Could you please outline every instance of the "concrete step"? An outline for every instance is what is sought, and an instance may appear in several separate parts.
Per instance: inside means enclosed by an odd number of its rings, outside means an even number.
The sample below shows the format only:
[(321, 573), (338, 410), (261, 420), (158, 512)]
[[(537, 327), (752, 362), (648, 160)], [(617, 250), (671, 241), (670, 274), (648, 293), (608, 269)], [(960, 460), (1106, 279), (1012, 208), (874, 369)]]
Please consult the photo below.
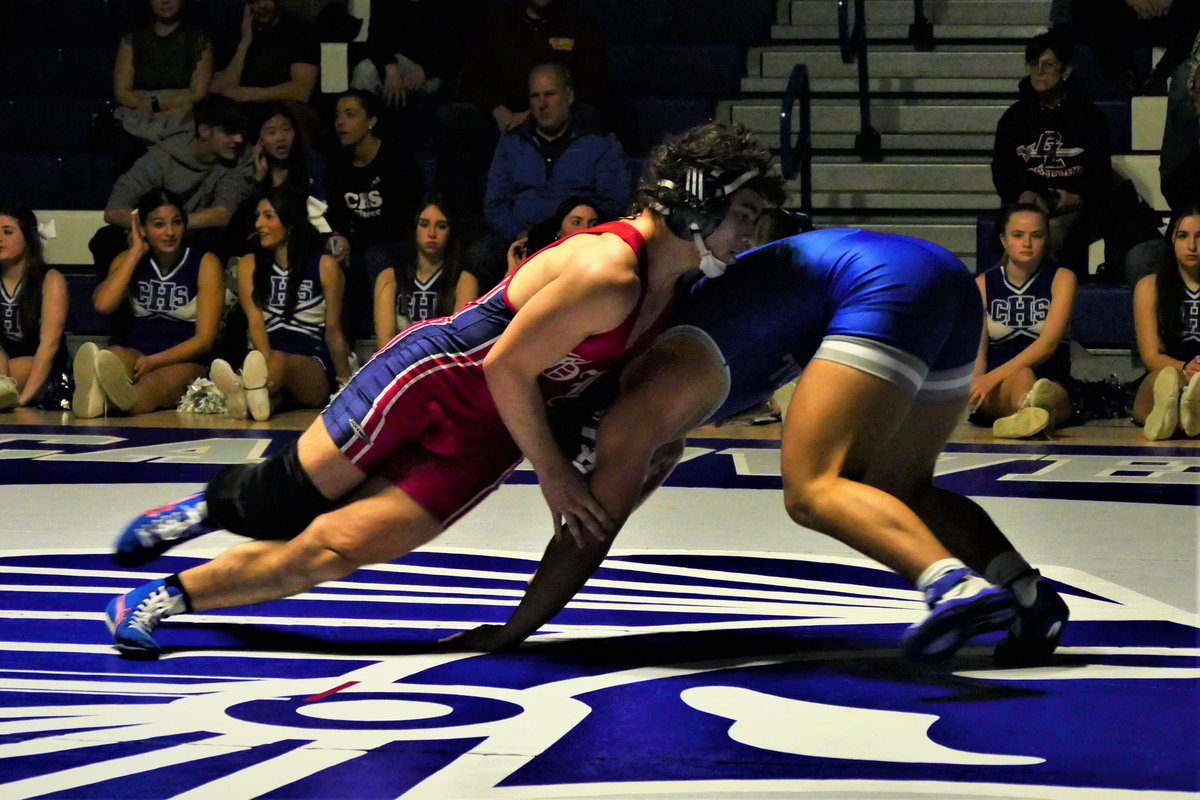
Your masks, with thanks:
[[(1004, 2), (1000, 0), (937, 0), (924, 4), (924, 17), (936, 26), (1000, 26), (1019, 25), (1048, 27), (1051, 2), (1047, 0), (1022, 0), (1018, 2)], [(785, 25), (806, 26), (832, 22), (836, 30), (838, 0), (791, 0), (780, 4), (778, 22)], [(868, 33), (876, 25), (905, 26), (905, 34), (914, 17), (914, 3), (910, 0), (872, 0), (864, 5)]]
[[(924, 17), (932, 23), (935, 41), (959, 39), (974, 39), (1023, 41), (1048, 28), (1050, 2), (1043, 0), (1032, 2), (1009, 3), (992, 0), (944, 0), (925, 4)], [(773, 39), (834, 40), (838, 38), (837, 15), (838, 0), (784, 0), (779, 6), (778, 23), (772, 29)], [(865, 23), (868, 40), (907, 39), (914, 16), (914, 4), (909, 0), (873, 0), (865, 6)]]
[[(891, 156), (881, 163), (865, 163), (852, 156), (819, 156), (814, 159), (812, 174), (813, 205), (816, 209), (878, 211), (927, 210), (974, 212), (995, 207), (997, 203), (987, 159), (972, 162), (957, 158)], [(800, 187), (794, 184), (789, 206), (800, 206)]]
[[(873, 46), (869, 55), (869, 83), (873, 93), (994, 95), (1007, 97), (1015, 94), (1018, 81), (1025, 72), (1022, 49), (1016, 45), (956, 45), (943, 47), (934, 52), (916, 52), (905, 45), (880, 45)], [(857, 64), (844, 64), (836, 47), (770, 45), (748, 49), (746, 75), (740, 87), (744, 93), (782, 93), (794, 66), (802, 62), (808, 66), (812, 92), (817, 93), (857, 93)]]
[[(972, 25), (938, 24), (933, 27), (934, 42), (950, 40), (975, 39), (1024, 41), (1047, 29), (1045, 23), (1038, 24)], [(792, 40), (808, 40), (835, 41), (839, 36), (836, 17), (833, 22), (813, 21), (810, 25), (780, 24), (771, 26), (772, 39), (779, 41)], [(899, 23), (878, 23), (868, 15), (867, 33), (868, 41), (908, 39), (912, 11), (909, 3), (909, 20)]]
[[(1007, 107), (1008, 102), (963, 99), (923, 98), (914, 99), (878, 98), (871, 103), (871, 125), (883, 136), (884, 146), (892, 150), (947, 150), (991, 152), (997, 121)], [(860, 110), (857, 100), (816, 98), (812, 107), (812, 144), (815, 150), (853, 149), (855, 134), (860, 130)], [(718, 103), (716, 118), (742, 124), (772, 146), (777, 146), (781, 98), (747, 98)], [(793, 110), (793, 132), (799, 129), (798, 111)]]
[(1142, 97), (1132, 97), (1132, 150), (1137, 151), (1147, 151), (1158, 152), (1162, 145), (1167, 109), (1167, 97)]

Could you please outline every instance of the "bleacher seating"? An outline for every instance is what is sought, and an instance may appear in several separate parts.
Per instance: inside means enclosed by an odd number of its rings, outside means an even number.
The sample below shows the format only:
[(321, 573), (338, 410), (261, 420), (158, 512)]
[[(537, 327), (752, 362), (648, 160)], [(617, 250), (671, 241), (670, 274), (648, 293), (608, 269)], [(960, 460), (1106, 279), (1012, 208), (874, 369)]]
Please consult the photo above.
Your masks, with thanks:
[[(0, 69), (6, 77), (0, 92), (0, 194), (40, 209), (39, 218), (56, 218), (60, 233), (47, 247), (49, 261), (68, 274), (72, 300), (71, 331), (98, 334), (104, 327), (89, 303), (95, 280), (85, 243), (102, 221), (100, 214), (115, 176), (104, 136), (104, 121), (112, 109), (112, 71), (119, 34), (130, 26), (138, 0), (9, 0), (0, 30)], [(609, 48), (611, 83), (634, 184), (646, 152), (663, 138), (712, 118), (717, 99), (737, 92), (745, 65), (745, 45), (768, 41), (775, 12), (774, 0), (639, 0), (580, 0), (581, 7), (602, 25)], [(195, 18), (212, 36), (218, 64), (235, 48), (245, 0), (193, 0)], [(485, 14), (509, 0), (482, 0), (478, 13)], [(423, 168), (432, 169), (432, 159), (418, 156)]]
[[(834, 0), (742, 0), (578, 0), (603, 28), (609, 46), (610, 84), (634, 183), (647, 150), (665, 137), (713, 117), (740, 119), (771, 138), (778, 119), (779, 78), (802, 49), (813, 50), (817, 72), (829, 71), (815, 134), (816, 146), (844, 152), (858, 121), (852, 67), (840, 66), (830, 36)], [(903, 36), (912, 4), (878, 3), (870, 6), (875, 35), (893, 39), (878, 45), (872, 73), (876, 91), (901, 93), (875, 99), (876, 123), (899, 152), (878, 166), (837, 158), (815, 164), (814, 176), (831, 223), (864, 208), (879, 229), (912, 232), (942, 241), (971, 262), (986, 266), (999, 257), (990, 214), (982, 215), (971, 236), (961, 235), (951, 214), (975, 213), (994, 204), (986, 168), (962, 167), (937, 154), (944, 148), (986, 152), (995, 120), (1011, 98), (1013, 54), (983, 47), (944, 45), (933, 55), (889, 43)], [(86, 244), (113, 181), (111, 159), (93, 121), (111, 110), (111, 76), (118, 32), (128, 27), (135, 0), (10, 0), (7, 24), (0, 26), (0, 67), (6, 76), (0, 99), (0, 192), (49, 211), (60, 220), (74, 220), (48, 248), (52, 262), (71, 272), (72, 325), (93, 332), (102, 328), (89, 303), (93, 280)], [(1161, 139), (1161, 100), (1108, 98), (1098, 102), (1109, 122), (1117, 172), (1129, 177), (1155, 208), (1166, 208), (1158, 194), (1156, 149)], [(1126, 347), (1129, 304), (1117, 289), (1083, 287), (1076, 326), (1077, 338), (1091, 346)], [(996, 19), (957, 19), (960, 7), (930, 8), (942, 34), (987, 40), (1002, 23), (1013, 43), (1041, 25), (1040, 10), (1005, 8)], [(219, 53), (232, 52), (245, 0), (194, 0), (197, 21), (211, 32)], [(913, 98), (924, 91), (947, 92), (931, 64), (953, 61), (950, 83), (967, 81), (983, 102), (959, 95), (932, 104)], [(921, 195), (922, 187), (962, 202), (936, 206), (941, 217), (912, 221), (932, 194)], [(1094, 90), (1097, 73), (1085, 47), (1076, 55), (1076, 79)], [(480, 14), (512, 0), (483, 0)], [(774, 35), (804, 44), (768, 45)], [(918, 192), (910, 196), (889, 187), (895, 182)], [(1149, 71), (1149, 52), (1137, 61), (1139, 70)]]

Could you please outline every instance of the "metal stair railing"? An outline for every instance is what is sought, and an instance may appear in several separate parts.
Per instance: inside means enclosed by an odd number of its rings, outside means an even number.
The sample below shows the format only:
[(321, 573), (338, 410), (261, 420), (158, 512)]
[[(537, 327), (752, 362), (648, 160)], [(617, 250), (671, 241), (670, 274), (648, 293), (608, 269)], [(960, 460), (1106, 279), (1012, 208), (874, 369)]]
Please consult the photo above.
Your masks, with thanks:
[(923, 10), (924, 4), (923, 0), (914, 0), (914, 20), (909, 29), (908, 38), (914, 49), (918, 51), (931, 51), (935, 49), (932, 23), (926, 18)]
[[(791, 180), (800, 172), (801, 210), (811, 217), (813, 212), (812, 191), (811, 99), (811, 94), (808, 70), (806, 64), (795, 64), (792, 69), (781, 103), (779, 134), (782, 173), (786, 179)], [(793, 145), (792, 126), (792, 109), (795, 104), (799, 104), (799, 129)]]
[(855, 151), (863, 162), (876, 162), (882, 160), (882, 143), (880, 135), (871, 125), (866, 28), (864, 0), (838, 0), (839, 47), (843, 64), (858, 63), (858, 91), (860, 111), (860, 130), (855, 139)]

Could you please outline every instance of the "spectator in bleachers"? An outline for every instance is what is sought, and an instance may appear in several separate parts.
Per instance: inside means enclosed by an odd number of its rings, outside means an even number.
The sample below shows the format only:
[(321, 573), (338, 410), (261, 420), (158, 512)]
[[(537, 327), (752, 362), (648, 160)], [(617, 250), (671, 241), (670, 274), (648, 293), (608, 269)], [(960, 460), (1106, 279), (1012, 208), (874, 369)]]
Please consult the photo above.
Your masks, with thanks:
[(423, 198), (421, 211), (416, 216), (410, 252), (404, 254), (398, 263), (383, 269), (374, 279), (374, 315), (377, 347), (381, 350), (398, 331), (413, 323), (450, 315), (479, 296), (479, 282), (476, 276), (461, 266), (455, 228), (456, 215), (445, 199), (434, 193)]
[(205, 252), (213, 252), (223, 260), (236, 252), (235, 243), (229, 241), (227, 228), (235, 211), (249, 193), (253, 180), (253, 165), (243, 146), (244, 117), (233, 101), (225, 97), (209, 95), (194, 106), (194, 128), (192, 132), (173, 136), (155, 145), (116, 181), (104, 213), (105, 226), (89, 242), (99, 277), (103, 279), (117, 254), (130, 245), (128, 234), (132, 224), (132, 213), (140, 199), (154, 189), (165, 189), (179, 197), (188, 216), (189, 234), (192, 244)]
[(367, 42), (367, 57), (353, 67), (352, 87), (379, 94), (386, 110), (404, 110), (410, 117), (413, 110), (435, 104), (453, 97), (462, 68), (470, 37), (464, 34), (464, 28), (476, 10), (461, 0), (372, 0), (370, 7), (370, 24)]
[[(1095, 50), (1104, 79), (1118, 94), (1166, 94), (1169, 76), (1187, 57), (1193, 41), (1200, 29), (1200, 4), (1193, 0), (1072, 0), (1070, 17), (1082, 40)], [(1139, 87), (1131, 58), (1136, 49), (1147, 49), (1154, 46), (1164, 47), (1165, 51), (1155, 68)]]
[[(370, 277), (400, 260), (401, 238), (415, 214), (424, 189), (422, 178), (412, 156), (403, 146), (379, 134), (379, 97), (371, 93), (352, 89), (342, 94), (337, 101), (334, 124), (339, 148), (330, 158), (326, 173), (327, 220), (334, 233), (331, 242), (334, 254), (347, 270), (347, 311), (349, 320), (367, 320), (371, 318)], [(358, 324), (349, 328), (352, 336), (360, 333)]]
[(47, 409), (61, 408), (61, 401), (68, 399), (72, 389), (64, 331), (68, 312), (68, 295), (66, 282), (62, 274), (46, 265), (35, 215), (26, 207), (14, 205), (0, 205), (0, 412), (19, 406), (34, 406)]
[(500, 133), (508, 132), (521, 124), (530, 113), (530, 98), (527, 92), (527, 83), (531, 70), (538, 65), (553, 62), (565, 64), (573, 74), (580, 102), (603, 108), (606, 69), (604, 43), (598, 25), (579, 10), (572, 0), (524, 0), (499, 9), (484, 25), (482, 42), (473, 50), (463, 75), (463, 96), (491, 115)]
[(127, 308), (132, 322), (103, 351), (90, 341), (79, 347), (74, 364), (76, 387), (73, 409), (77, 418), (88, 418), (103, 415), (109, 406), (134, 415), (176, 406), (191, 382), (205, 374), (205, 366), (217, 337), (224, 301), (223, 267), (215, 255), (188, 243), (188, 217), (180, 197), (158, 187), (140, 198), (133, 216), (129, 248), (116, 257), (107, 274), (94, 290), (93, 305), (105, 316)]
[(461, 236), (466, 214), (481, 215), (483, 179), (496, 141), (495, 127), (487, 114), (456, 96), (463, 66), (481, 20), (477, 5), (461, 0), (372, 0), (365, 57), (354, 66), (350, 87), (381, 95), (385, 124), (411, 149), (432, 153), (435, 158), (435, 189), (453, 203), (463, 217), (458, 221)]
[[(1170, 207), (1175, 208), (1189, 201), (1200, 200), (1200, 79), (1200, 53), (1194, 53), (1173, 76), (1168, 97), (1163, 139), (1160, 155), (1160, 188)], [(1195, 45), (1200, 51), (1200, 37)]]
[[(1160, 189), (1170, 208), (1181, 208), (1188, 203), (1200, 201), (1200, 80), (1200, 37), (1198, 37), (1189, 58), (1177, 69), (1171, 78), (1159, 165)], [(1171, 244), (1162, 237), (1155, 237), (1130, 247), (1125, 260), (1126, 281), (1135, 287), (1140, 279), (1162, 267), (1169, 267), (1175, 259)]]
[(629, 201), (629, 180), (621, 145), (613, 134), (599, 131), (573, 111), (575, 96), (570, 72), (561, 64), (549, 63), (534, 67), (527, 78), (531, 116), (501, 138), (489, 171), (485, 197), (485, 211), (489, 222), (506, 244), (528, 233), (533, 226), (552, 215), (560, 202), (572, 195), (588, 195), (595, 199), (600, 216), (612, 219)]
[(122, 37), (117, 53), (113, 81), (115, 99), (120, 104), (113, 115), (121, 124), (121, 131), (116, 132), (114, 167), (119, 171), (127, 169), (145, 149), (146, 145), (191, 128), (191, 107), (207, 94), (213, 71), (212, 46), (205, 31), (190, 22), (188, 0), (146, 0), (145, 7), (147, 19)]
[(266, 420), (280, 403), (287, 402), (304, 408), (324, 407), (339, 381), (349, 380), (348, 346), (340, 323), (345, 280), (336, 259), (321, 252), (318, 234), (309, 221), (304, 196), (285, 187), (270, 188), (257, 209), (258, 247), (237, 261), (237, 280), (240, 303), (248, 321), (251, 350), (244, 362), (239, 378), (225, 360), (214, 360), (210, 376), (228, 399), (230, 416), (244, 419), (248, 411), (255, 420)]
[[(463, 40), (471, 42), (461, 75), (458, 96), (461, 102), (444, 107), (435, 120), (434, 128), (438, 159), (438, 190), (453, 197), (464, 211), (474, 215), (482, 210), (483, 184), (498, 136), (518, 127), (529, 115), (528, 76), (535, 65), (551, 62), (563, 63), (572, 71), (583, 114), (606, 113), (606, 50), (599, 26), (579, 11), (574, 0), (515, 0), (463, 29)], [(490, 265), (503, 273), (503, 247), (498, 263)]]
[(594, 226), (608, 219), (601, 216), (596, 203), (590, 197), (582, 195), (572, 195), (562, 201), (554, 213), (548, 218), (533, 226), (527, 236), (520, 237), (511, 244), (508, 251), (508, 271), (512, 272), (525, 258), (560, 238)]
[(306, 196), (323, 196), (324, 188), (313, 179), (312, 173), (321, 171), (320, 158), (307, 147), (297, 119), (289, 105), (282, 103), (268, 103), (258, 107), (259, 114), (251, 122), (250, 130), (257, 135), (252, 150), (254, 173), (254, 183), (247, 198), (240, 206), (231, 225), (235, 235), (242, 241), (253, 236), (257, 205), (270, 188), (285, 186)]
[(247, 0), (238, 45), (231, 59), (213, 78), (210, 90), (242, 103), (257, 103), (273, 101), (290, 102), (305, 124), (315, 129), (316, 118), (308, 104), (317, 85), (320, 60), (320, 46), (316, 32), (312, 25), (281, 10), (278, 0)]
[(1017, 204), (1001, 215), (1001, 239), (1004, 252), (1001, 262), (976, 278), (985, 309), (985, 325), (970, 393), (974, 421), (993, 421), (993, 435), (1003, 438), (1029, 438), (1066, 422), (1074, 410), (1065, 384), (1070, 380), (1070, 355), (1068, 339), (1078, 280), (1072, 271), (1056, 266), (1045, 257), (1048, 222), (1045, 212), (1035, 204)]
[(1138, 388), (1133, 407), (1133, 420), (1144, 427), (1144, 436), (1151, 441), (1169, 439), (1180, 430), (1188, 437), (1200, 436), (1200, 204), (1190, 202), (1175, 210), (1167, 230), (1167, 241), (1171, 244), (1174, 258), (1161, 264), (1155, 273), (1142, 277), (1135, 287), (1133, 300), (1134, 322), (1139, 356), (1149, 372)]
[(1088, 274), (1088, 244), (1101, 235), (1101, 226), (1107, 210), (1111, 173), (1111, 150), (1107, 122), (1102, 112), (1069, 82), (1072, 70), (1073, 47), (1067, 36), (1055, 31), (1034, 36), (1024, 50), (1029, 73), (1019, 84), (1020, 99), (1003, 114), (997, 126), (992, 159), (992, 178), (1002, 204), (1035, 203), (1047, 211), (1050, 221), (1048, 247), (1051, 256), (1082, 278)]

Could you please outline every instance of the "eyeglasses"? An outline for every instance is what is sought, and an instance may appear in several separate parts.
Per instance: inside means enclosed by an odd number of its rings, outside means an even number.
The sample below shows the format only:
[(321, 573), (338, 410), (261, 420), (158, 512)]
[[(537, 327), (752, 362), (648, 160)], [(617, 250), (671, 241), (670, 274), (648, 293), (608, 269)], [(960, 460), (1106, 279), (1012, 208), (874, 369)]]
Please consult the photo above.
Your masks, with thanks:
[(1062, 69), (1062, 63), (1051, 61), (1038, 61), (1036, 62), (1027, 62), (1027, 67), (1029, 71), (1033, 73), (1046, 72), (1056, 72)]

